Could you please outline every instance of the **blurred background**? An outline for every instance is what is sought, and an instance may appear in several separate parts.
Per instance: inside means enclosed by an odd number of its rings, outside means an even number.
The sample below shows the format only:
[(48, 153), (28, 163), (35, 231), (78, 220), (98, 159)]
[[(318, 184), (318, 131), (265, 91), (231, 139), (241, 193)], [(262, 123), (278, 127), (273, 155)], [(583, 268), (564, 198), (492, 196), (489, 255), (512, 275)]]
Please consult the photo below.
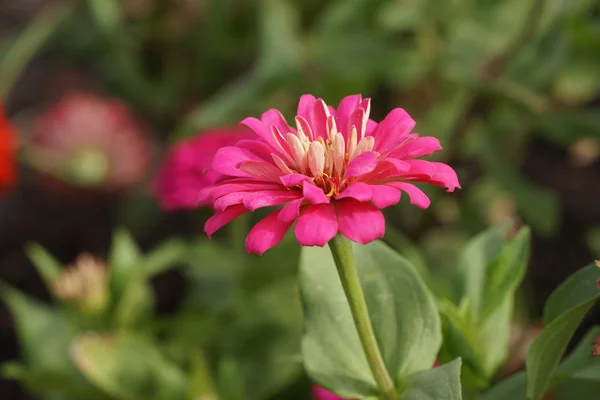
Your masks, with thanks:
[[(223, 377), (243, 376), (242, 382), (260, 382), (279, 368), (258, 374), (252, 367), (269, 363), (244, 351), (262, 338), (241, 339), (254, 311), (264, 312), (266, 283), (281, 282), (272, 292), (283, 292), (294, 275), (296, 247), (292, 239), (282, 251), (244, 262), (254, 265), (251, 273), (230, 267), (238, 262), (202, 243), (202, 226), (210, 209), (163, 211), (152, 187), (165, 155), (172, 144), (210, 128), (235, 126), (245, 116), (257, 116), (267, 108), (278, 108), (291, 121), (300, 94), (310, 93), (334, 105), (345, 95), (359, 93), (372, 99), (372, 119), (381, 120), (391, 108), (404, 107), (417, 122), (417, 133), (438, 137), (444, 149), (435, 157), (456, 168), (463, 189), (451, 194), (425, 187), (432, 200), (432, 207), (424, 212), (405, 202), (386, 212), (392, 225), (385, 240), (428, 267), (432, 275), (442, 282), (467, 239), (483, 229), (508, 219), (532, 226), (534, 236), (530, 266), (519, 304), (528, 326), (535, 326), (546, 297), (567, 276), (600, 255), (600, 2), (592, 0), (198, 0), (0, 0), (0, 95), (17, 139), (15, 179), (7, 178), (0, 199), (0, 280), (45, 305), (54, 297), (31, 261), (42, 251), (30, 243), (38, 243), (61, 264), (71, 265), (83, 251), (105, 260), (117, 243), (134, 240), (142, 253), (150, 253), (167, 242), (187, 249), (149, 279), (152, 315), (140, 327), (157, 341), (180, 344), (166, 353), (187, 371), (202, 371), (177, 358), (197, 344)], [(112, 397), (90, 394), (67, 397), (55, 388), (40, 390), (57, 376), (31, 375), (14, 365), (3, 372), (9, 379), (0, 381), (2, 399), (49, 399), (98, 398), (137, 399), (108, 389)], [(16, 319), (11, 309), (0, 305), (0, 363), (27, 358), (28, 350), (18, 345), (30, 321), (44, 319), (29, 310)], [(309, 386), (297, 360), (293, 369), (256, 395), (243, 395), (241, 399), (305, 398)], [(240, 279), (259, 300), (243, 312), (224, 292)], [(286, 337), (279, 325), (260, 329), (271, 341)], [(175, 334), (164, 326), (182, 326)], [(100, 378), (97, 385), (112, 387)]]

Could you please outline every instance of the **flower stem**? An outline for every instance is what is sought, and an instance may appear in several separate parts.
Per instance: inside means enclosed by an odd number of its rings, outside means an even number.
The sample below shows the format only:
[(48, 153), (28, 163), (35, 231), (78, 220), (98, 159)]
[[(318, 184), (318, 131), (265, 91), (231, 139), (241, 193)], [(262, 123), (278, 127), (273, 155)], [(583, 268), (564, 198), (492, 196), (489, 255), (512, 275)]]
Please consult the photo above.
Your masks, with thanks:
[(354, 261), (351, 243), (341, 235), (337, 235), (329, 243), (333, 256), (351, 311), (356, 328), (369, 365), (372, 373), (384, 399), (389, 400), (396, 400), (398, 397), (393, 381), (383, 361), (371, 323), (364, 295)]

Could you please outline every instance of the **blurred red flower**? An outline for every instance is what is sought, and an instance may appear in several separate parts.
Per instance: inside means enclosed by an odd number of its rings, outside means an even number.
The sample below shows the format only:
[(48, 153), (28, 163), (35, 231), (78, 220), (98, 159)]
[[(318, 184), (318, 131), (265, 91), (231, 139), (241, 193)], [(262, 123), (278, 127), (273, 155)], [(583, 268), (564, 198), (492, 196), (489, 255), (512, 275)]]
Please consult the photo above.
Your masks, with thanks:
[(5, 117), (3, 104), (0, 100), (0, 190), (4, 190), (12, 185), (16, 178), (16, 170), (14, 157), (17, 146), (17, 141), (15, 131), (13, 126)]

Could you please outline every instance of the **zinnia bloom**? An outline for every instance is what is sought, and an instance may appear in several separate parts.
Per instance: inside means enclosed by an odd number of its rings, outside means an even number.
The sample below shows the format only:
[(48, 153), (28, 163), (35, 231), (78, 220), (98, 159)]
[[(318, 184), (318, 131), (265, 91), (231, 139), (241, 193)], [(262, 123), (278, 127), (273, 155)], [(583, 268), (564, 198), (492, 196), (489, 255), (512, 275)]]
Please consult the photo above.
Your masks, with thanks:
[(108, 99), (89, 94), (71, 94), (52, 105), (39, 117), (34, 128), (32, 144), (28, 151), (29, 158), (34, 166), (42, 171), (76, 186), (91, 187), (100, 187), (112, 190), (124, 189), (138, 183), (144, 178), (150, 159), (151, 145), (142, 126), (137, 122), (126, 105), (117, 99)]
[(159, 172), (153, 188), (154, 195), (160, 200), (163, 209), (170, 210), (195, 208), (199, 205), (205, 205), (207, 201), (199, 202), (198, 195), (201, 190), (215, 183), (220, 174), (209, 170), (213, 158), (218, 149), (227, 146), (231, 146), (243, 139), (247, 139), (254, 136), (247, 128), (233, 127), (208, 130), (176, 144), (169, 152)]
[(2, 102), (0, 100), (0, 192), (8, 187), (9, 187), (14, 183), (16, 175), (16, 170), (14, 158), (14, 154), (16, 150), (16, 136), (12, 125), (4, 116), (4, 111)]
[(279, 111), (273, 109), (264, 113), (261, 119), (247, 118), (241, 123), (252, 129), (258, 137), (253, 140), (243, 140), (232, 146), (221, 148), (214, 157), (211, 170), (220, 175), (217, 183), (201, 192), (200, 199), (210, 201), (217, 213), (205, 223), (205, 231), (209, 235), (239, 216), (262, 207), (283, 206), (256, 224), (245, 239), (247, 252), (261, 254), (277, 244), (295, 221), (295, 235), (300, 244), (306, 246), (323, 246), (339, 232), (348, 239), (363, 244), (382, 237), (385, 230), (385, 221), (380, 209), (398, 204), (402, 191), (409, 196), (411, 203), (424, 208), (429, 207), (430, 199), (412, 182), (423, 182), (447, 188), (450, 192), (460, 186), (455, 171), (446, 164), (418, 159), (442, 148), (435, 137), (421, 137), (417, 134), (410, 134), (416, 122), (401, 108), (393, 109), (380, 124), (369, 119), (370, 99), (364, 99), (359, 95), (348, 96), (341, 101), (337, 109), (327, 106), (323, 100), (305, 94), (300, 100), (294, 128), (290, 127)]

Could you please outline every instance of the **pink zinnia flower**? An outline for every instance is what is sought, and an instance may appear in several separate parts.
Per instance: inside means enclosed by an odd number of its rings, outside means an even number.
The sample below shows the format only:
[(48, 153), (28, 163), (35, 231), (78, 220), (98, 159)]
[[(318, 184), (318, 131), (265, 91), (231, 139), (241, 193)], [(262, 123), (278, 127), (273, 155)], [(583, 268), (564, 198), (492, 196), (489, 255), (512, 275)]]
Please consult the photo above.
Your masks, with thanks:
[(170, 210), (194, 208), (200, 205), (205, 205), (207, 201), (199, 202), (198, 195), (200, 190), (215, 183), (220, 174), (209, 170), (213, 158), (218, 149), (227, 146), (231, 146), (243, 139), (249, 138), (254, 135), (245, 127), (233, 127), (208, 130), (176, 144), (168, 153), (154, 184), (153, 192), (160, 201), (163, 209)]
[(305, 94), (300, 100), (294, 128), (289, 126), (281, 113), (273, 109), (263, 113), (261, 120), (248, 118), (241, 122), (252, 129), (258, 137), (253, 140), (243, 140), (232, 146), (221, 148), (214, 157), (211, 170), (220, 175), (217, 183), (201, 192), (200, 199), (210, 201), (217, 212), (205, 223), (205, 231), (209, 236), (223, 226), (244, 213), (268, 206), (284, 206), (262, 220), (251, 229), (246, 240), (247, 252), (261, 254), (277, 244), (295, 221), (295, 235), (300, 244), (306, 246), (323, 246), (339, 232), (352, 241), (365, 244), (382, 237), (385, 230), (385, 221), (380, 209), (398, 204), (403, 190), (410, 197), (411, 203), (424, 208), (429, 206), (429, 198), (411, 182), (424, 182), (444, 187), (451, 191), (460, 186), (455, 171), (446, 164), (415, 159), (441, 149), (439, 141), (433, 137), (422, 137), (410, 133), (416, 123), (402, 108), (393, 109), (380, 124), (369, 119), (370, 100), (357, 95), (345, 97), (336, 109), (327, 106), (323, 100)]

